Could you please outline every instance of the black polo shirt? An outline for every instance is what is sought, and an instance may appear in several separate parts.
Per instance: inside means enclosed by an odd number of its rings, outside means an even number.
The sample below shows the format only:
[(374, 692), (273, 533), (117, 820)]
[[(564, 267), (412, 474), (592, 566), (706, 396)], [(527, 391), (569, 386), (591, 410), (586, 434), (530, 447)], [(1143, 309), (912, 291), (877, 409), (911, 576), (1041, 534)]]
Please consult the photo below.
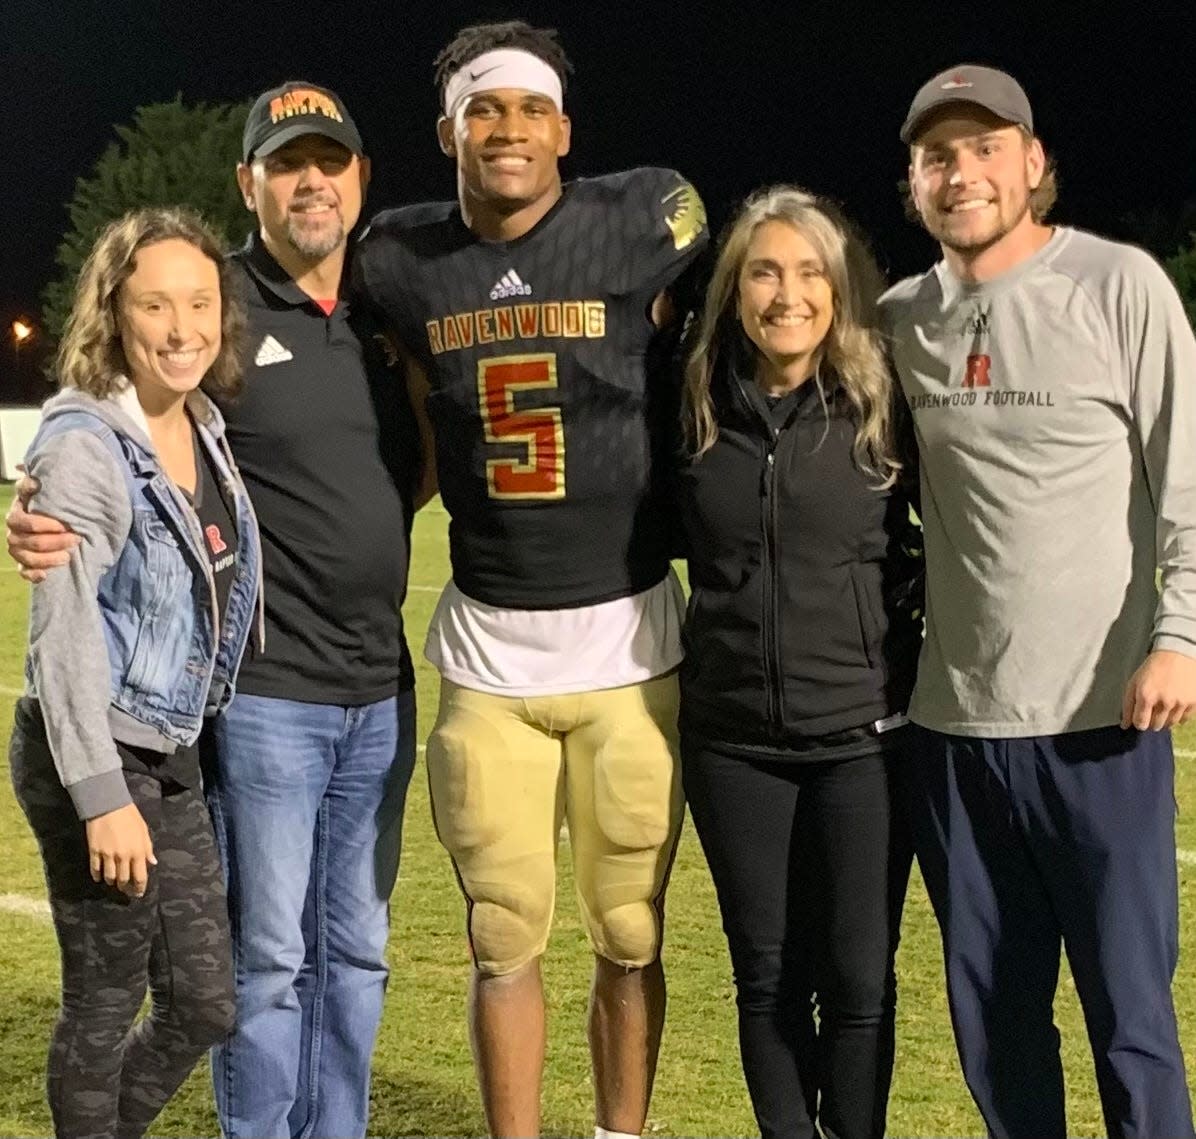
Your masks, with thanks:
[(257, 514), (263, 546), (266, 631), (264, 652), (250, 643), (237, 685), (240, 692), (307, 702), (357, 705), (378, 701), (415, 684), (398, 610), (406, 591), (417, 435), (400, 373), (389, 365), (371, 317), (340, 299), (329, 316), (295, 284), (254, 235), (233, 261), (243, 269), (249, 328), (245, 386), (236, 400), (222, 404), (229, 442)]

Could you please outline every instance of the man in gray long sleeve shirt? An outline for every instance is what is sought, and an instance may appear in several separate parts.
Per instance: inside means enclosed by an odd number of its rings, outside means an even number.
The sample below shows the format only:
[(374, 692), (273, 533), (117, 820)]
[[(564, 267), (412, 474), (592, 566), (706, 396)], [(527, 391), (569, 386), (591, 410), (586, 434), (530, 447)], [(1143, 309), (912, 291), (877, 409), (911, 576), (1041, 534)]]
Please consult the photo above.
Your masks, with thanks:
[(934, 77), (917, 93), (900, 136), (910, 147), (910, 190), (919, 218), (942, 247), (943, 260), (926, 274), (900, 283), (881, 301), (896, 367), (914, 417), (920, 452), (928, 578), (927, 631), (910, 716), (919, 727), (919, 857), (943, 935), (953, 1023), (966, 1079), (992, 1135), (1065, 1136), (1063, 1081), (1052, 1011), (1062, 941), (1066, 946), (1085, 1014), (1109, 1134), (1192, 1136), (1192, 1117), (1170, 991), (1178, 950), (1171, 727), (1186, 720), (1196, 704), (1196, 342), (1174, 289), (1157, 264), (1136, 249), (1042, 222), (1056, 189), (1024, 92), (1011, 76), (967, 64)]

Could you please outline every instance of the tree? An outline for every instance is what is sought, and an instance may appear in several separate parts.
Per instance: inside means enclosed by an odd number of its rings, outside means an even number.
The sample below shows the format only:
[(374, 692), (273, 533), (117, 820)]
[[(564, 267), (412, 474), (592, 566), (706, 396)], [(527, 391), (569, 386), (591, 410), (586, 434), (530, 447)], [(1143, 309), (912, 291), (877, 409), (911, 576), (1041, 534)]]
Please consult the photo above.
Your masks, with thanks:
[(1184, 303), (1190, 323), (1196, 328), (1196, 232), (1190, 234), (1188, 244), (1171, 257), (1166, 260), (1165, 267), (1176, 286)]
[(1127, 238), (1152, 252), (1161, 262), (1175, 284), (1183, 300), (1189, 320), (1196, 329), (1196, 197), (1185, 200), (1177, 209), (1154, 206), (1146, 210), (1125, 215), (1120, 219)]
[(69, 310), (76, 277), (100, 229), (132, 208), (154, 205), (187, 205), (197, 210), (234, 245), (242, 243), (253, 225), (253, 215), (247, 210), (237, 189), (233, 171), (241, 153), (241, 138), (249, 103), (184, 106), (180, 95), (172, 102), (146, 105), (135, 109), (132, 125), (115, 125), (118, 140), (110, 143), (89, 175), (78, 178), (67, 209), (71, 225), (55, 255), (60, 275), (43, 290), (43, 321), (46, 329), (54, 339), (60, 335)]
[(1119, 227), (1113, 234), (1145, 248), (1162, 261), (1174, 254), (1196, 229), (1196, 198), (1188, 198), (1177, 207), (1169, 206), (1165, 208), (1157, 205), (1122, 215), (1119, 221)]

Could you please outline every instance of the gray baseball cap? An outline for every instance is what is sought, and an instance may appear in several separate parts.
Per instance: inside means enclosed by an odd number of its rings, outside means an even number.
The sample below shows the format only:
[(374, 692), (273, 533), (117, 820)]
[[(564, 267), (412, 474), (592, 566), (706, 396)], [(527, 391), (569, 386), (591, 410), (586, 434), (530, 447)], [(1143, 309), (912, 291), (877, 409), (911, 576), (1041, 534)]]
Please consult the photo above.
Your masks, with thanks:
[(944, 105), (961, 102), (975, 104), (1009, 122), (1033, 131), (1032, 114), (1028, 98), (1019, 83), (1005, 72), (981, 65), (965, 64), (942, 71), (922, 86), (914, 97), (900, 132), (901, 142), (910, 145), (928, 116)]

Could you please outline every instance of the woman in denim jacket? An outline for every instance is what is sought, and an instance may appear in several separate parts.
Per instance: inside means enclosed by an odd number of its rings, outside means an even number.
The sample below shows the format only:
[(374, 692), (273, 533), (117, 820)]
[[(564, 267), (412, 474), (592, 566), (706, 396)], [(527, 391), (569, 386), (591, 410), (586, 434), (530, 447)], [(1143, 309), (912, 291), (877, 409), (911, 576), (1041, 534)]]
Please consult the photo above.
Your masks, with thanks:
[[(261, 606), (259, 542), (253, 513), (224, 438), (221, 416), (199, 385), (227, 397), (239, 384), (243, 313), (229, 291), (222, 248), (197, 218), (180, 210), (148, 209), (129, 214), (101, 234), (80, 275), (57, 363), (62, 392), (49, 401), (25, 462), (39, 484), (33, 508), (66, 520), (80, 538), (66, 572), (52, 575), (32, 592), (25, 695), (18, 703), (9, 757), (15, 790), (40, 845), (62, 961), (63, 1003), (49, 1046), (48, 1097), (57, 1135), (141, 1136), (207, 1048), (232, 1027), (234, 1005), (224, 889), (210, 822), (200, 790), (197, 740), (203, 719), (231, 700), (235, 674)], [(148, 985), (150, 1012), (133, 1027)]]

